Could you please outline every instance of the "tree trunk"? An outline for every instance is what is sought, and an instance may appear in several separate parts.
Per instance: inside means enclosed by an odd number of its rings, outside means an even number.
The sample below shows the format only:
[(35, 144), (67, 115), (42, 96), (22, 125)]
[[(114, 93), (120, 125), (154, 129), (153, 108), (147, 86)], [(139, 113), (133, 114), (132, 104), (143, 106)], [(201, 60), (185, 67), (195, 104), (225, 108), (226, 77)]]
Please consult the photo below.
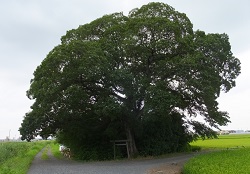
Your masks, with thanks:
[(131, 129), (128, 125), (125, 125), (127, 139), (129, 142), (129, 152), (131, 157), (133, 157), (137, 155), (138, 154), (138, 150), (137, 150), (135, 142), (134, 135)]

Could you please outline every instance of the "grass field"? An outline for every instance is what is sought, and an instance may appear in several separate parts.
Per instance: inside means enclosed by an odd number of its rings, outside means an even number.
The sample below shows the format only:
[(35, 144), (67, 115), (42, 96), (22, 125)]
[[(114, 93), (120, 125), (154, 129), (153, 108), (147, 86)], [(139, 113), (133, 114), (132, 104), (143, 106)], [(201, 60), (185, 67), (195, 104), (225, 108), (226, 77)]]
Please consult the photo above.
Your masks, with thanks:
[(219, 139), (207, 139), (203, 141), (204, 140), (199, 140), (190, 144), (193, 146), (199, 146), (203, 149), (212, 149), (225, 148), (242, 147), (250, 147), (250, 134), (232, 134), (228, 135), (221, 135), (217, 138)]
[(40, 141), (38, 142), (6, 142), (0, 143), (0, 174), (26, 174), (32, 161), (37, 153), (50, 142), (48, 141)]
[(238, 134), (234, 135), (225, 135), (221, 136), (217, 139), (201, 140), (194, 142), (190, 145), (199, 146), (203, 149), (213, 149), (216, 151), (206, 154), (200, 155), (192, 159), (186, 163), (183, 170), (183, 174), (241, 174), (246, 174), (250, 173), (250, 167), (249, 163), (250, 159), (250, 134)]

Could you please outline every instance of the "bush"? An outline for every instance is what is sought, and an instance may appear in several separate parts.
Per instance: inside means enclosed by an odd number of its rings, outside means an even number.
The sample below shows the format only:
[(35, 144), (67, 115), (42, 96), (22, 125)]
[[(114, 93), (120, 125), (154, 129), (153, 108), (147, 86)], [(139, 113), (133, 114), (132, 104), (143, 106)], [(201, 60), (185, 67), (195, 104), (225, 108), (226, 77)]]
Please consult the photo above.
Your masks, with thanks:
[(167, 116), (158, 116), (158, 118), (153, 119), (153, 117), (149, 119), (144, 121), (143, 128), (143, 133), (142, 138), (138, 141), (139, 143), (138, 145), (141, 155), (160, 155), (168, 153), (187, 151), (189, 150), (188, 143), (192, 140), (190, 136), (185, 132), (185, 128), (186, 127), (182, 126), (183, 121), (181, 115), (174, 113), (174, 114)]

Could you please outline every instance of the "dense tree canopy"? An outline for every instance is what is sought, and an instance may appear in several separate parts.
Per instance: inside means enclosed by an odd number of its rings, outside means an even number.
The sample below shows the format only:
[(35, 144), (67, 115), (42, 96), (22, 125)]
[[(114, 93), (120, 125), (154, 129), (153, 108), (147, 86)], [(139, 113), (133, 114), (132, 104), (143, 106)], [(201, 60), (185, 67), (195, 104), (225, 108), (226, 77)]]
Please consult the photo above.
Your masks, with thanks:
[[(27, 96), (35, 101), (30, 112), (26, 113), (20, 131), (23, 140), (30, 140), (39, 134), (45, 138), (51, 135), (56, 135), (59, 140), (73, 149), (78, 151), (77, 155), (81, 158), (102, 158), (112, 155), (110, 140), (121, 139), (129, 139), (131, 153), (158, 154), (181, 150), (197, 135), (204, 137), (210, 137), (214, 135), (212, 128), (216, 128), (229, 122), (228, 112), (219, 111), (217, 99), (222, 91), (228, 92), (235, 84), (235, 80), (240, 72), (240, 61), (233, 56), (227, 34), (207, 34), (202, 31), (193, 31), (192, 24), (185, 14), (177, 12), (167, 4), (159, 3), (150, 3), (138, 9), (133, 9), (127, 17), (121, 13), (106, 15), (88, 24), (82, 25), (78, 28), (68, 31), (66, 35), (61, 38), (61, 44), (55, 47), (35, 70)], [(206, 124), (196, 120), (197, 116), (202, 117)]]

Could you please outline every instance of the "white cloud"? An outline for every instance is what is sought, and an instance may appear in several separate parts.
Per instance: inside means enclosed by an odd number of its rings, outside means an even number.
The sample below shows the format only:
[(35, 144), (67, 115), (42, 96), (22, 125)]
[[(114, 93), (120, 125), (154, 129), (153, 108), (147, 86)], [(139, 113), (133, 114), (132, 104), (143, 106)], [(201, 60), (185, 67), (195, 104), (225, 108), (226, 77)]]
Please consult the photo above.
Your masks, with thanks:
[(249, 109), (250, 97), (250, 71), (249, 67), (250, 63), (250, 48), (249, 50), (241, 54), (237, 55), (237, 56), (241, 61), (241, 68), (242, 68), (240, 76), (237, 78), (236, 83), (236, 87), (227, 93), (222, 94), (218, 101), (219, 101), (220, 106), (219, 104), (221, 110), (228, 111), (231, 118), (231, 122), (228, 127), (224, 128), (227, 129), (243, 129), (245, 130), (250, 129), (249, 121), (250, 119)]

